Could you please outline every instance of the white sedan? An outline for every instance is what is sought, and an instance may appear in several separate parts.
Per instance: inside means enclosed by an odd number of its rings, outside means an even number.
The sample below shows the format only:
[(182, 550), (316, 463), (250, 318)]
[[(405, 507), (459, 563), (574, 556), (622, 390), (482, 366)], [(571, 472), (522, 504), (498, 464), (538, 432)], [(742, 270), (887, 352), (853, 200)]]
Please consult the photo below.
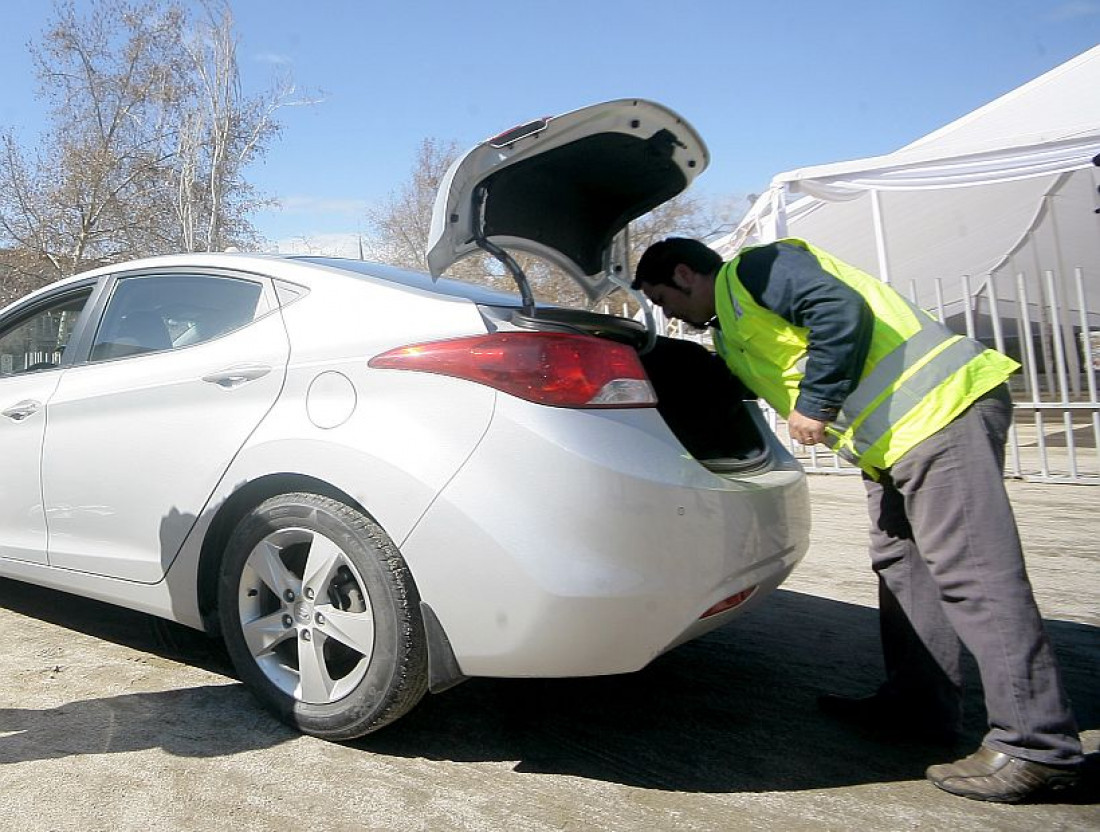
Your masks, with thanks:
[(754, 605), (784, 580), (806, 551), (809, 515), (804, 475), (711, 354), (691, 342), (663, 340), (632, 320), (535, 304), (526, 288), (513, 295), (357, 260), (194, 253), (109, 266), (53, 284), (0, 311), (0, 575), (144, 611), (223, 637), (240, 677), (266, 706), (306, 733), (343, 740), (377, 729), (407, 712), (427, 690), (441, 691), (469, 676), (545, 677), (626, 673)]

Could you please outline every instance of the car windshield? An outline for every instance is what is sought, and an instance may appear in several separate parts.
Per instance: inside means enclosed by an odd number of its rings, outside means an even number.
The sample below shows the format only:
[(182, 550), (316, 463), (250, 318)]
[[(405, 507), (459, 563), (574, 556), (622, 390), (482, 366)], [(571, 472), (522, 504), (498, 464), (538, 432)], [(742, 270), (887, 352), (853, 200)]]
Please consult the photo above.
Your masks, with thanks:
[(518, 293), (503, 292), (474, 284), (446, 278), (434, 280), (427, 274), (371, 262), (341, 258), (317, 256), (296, 256), (289, 259), (309, 262), (385, 280), (420, 290), (466, 299), (480, 304), (520, 307), (522, 302)]

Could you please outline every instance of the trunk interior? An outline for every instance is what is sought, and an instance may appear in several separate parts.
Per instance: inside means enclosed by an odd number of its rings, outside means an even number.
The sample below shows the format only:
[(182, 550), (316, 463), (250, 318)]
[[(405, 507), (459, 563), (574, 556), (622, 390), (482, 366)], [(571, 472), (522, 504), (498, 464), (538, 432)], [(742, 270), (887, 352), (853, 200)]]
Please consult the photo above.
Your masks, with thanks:
[[(764, 466), (769, 460), (768, 446), (761, 432), (761, 423), (752, 416), (755, 397), (732, 375), (718, 356), (696, 342), (659, 336), (653, 348), (639, 356), (658, 397), (658, 411), (688, 452), (703, 465), (716, 473), (746, 472)], [(640, 350), (647, 341), (645, 325), (631, 319), (574, 309), (539, 307), (533, 317), (514, 312), (508, 316), (512, 323), (522, 328), (579, 332), (627, 343)]]

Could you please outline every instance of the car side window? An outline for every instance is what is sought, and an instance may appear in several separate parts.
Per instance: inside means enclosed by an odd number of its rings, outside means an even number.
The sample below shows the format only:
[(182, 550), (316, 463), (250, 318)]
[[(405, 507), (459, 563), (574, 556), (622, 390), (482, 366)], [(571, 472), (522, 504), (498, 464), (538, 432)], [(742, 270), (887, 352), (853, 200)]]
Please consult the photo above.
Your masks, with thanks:
[(0, 377), (16, 374), (50, 369), (58, 366), (81, 314), (93, 290), (88, 287), (64, 295), (34, 309), (0, 331)]
[(124, 277), (116, 283), (93, 343), (90, 360), (94, 362), (183, 347), (214, 339), (240, 328), (268, 311), (263, 288), (260, 283), (244, 279), (210, 275), (158, 275)]

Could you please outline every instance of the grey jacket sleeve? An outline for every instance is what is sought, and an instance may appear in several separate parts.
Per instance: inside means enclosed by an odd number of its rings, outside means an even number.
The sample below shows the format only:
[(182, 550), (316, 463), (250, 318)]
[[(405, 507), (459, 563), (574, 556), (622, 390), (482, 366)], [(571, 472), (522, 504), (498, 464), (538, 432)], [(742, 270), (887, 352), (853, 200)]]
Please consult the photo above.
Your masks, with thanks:
[(860, 294), (820, 267), (816, 258), (805, 249), (786, 243), (774, 243), (743, 254), (738, 267), (738, 277), (756, 301), (791, 323), (809, 330), (807, 360), (795, 409), (806, 416), (824, 421), (834, 421), (841, 404), (858, 383), (869, 351), (874, 319), (869, 306)]

